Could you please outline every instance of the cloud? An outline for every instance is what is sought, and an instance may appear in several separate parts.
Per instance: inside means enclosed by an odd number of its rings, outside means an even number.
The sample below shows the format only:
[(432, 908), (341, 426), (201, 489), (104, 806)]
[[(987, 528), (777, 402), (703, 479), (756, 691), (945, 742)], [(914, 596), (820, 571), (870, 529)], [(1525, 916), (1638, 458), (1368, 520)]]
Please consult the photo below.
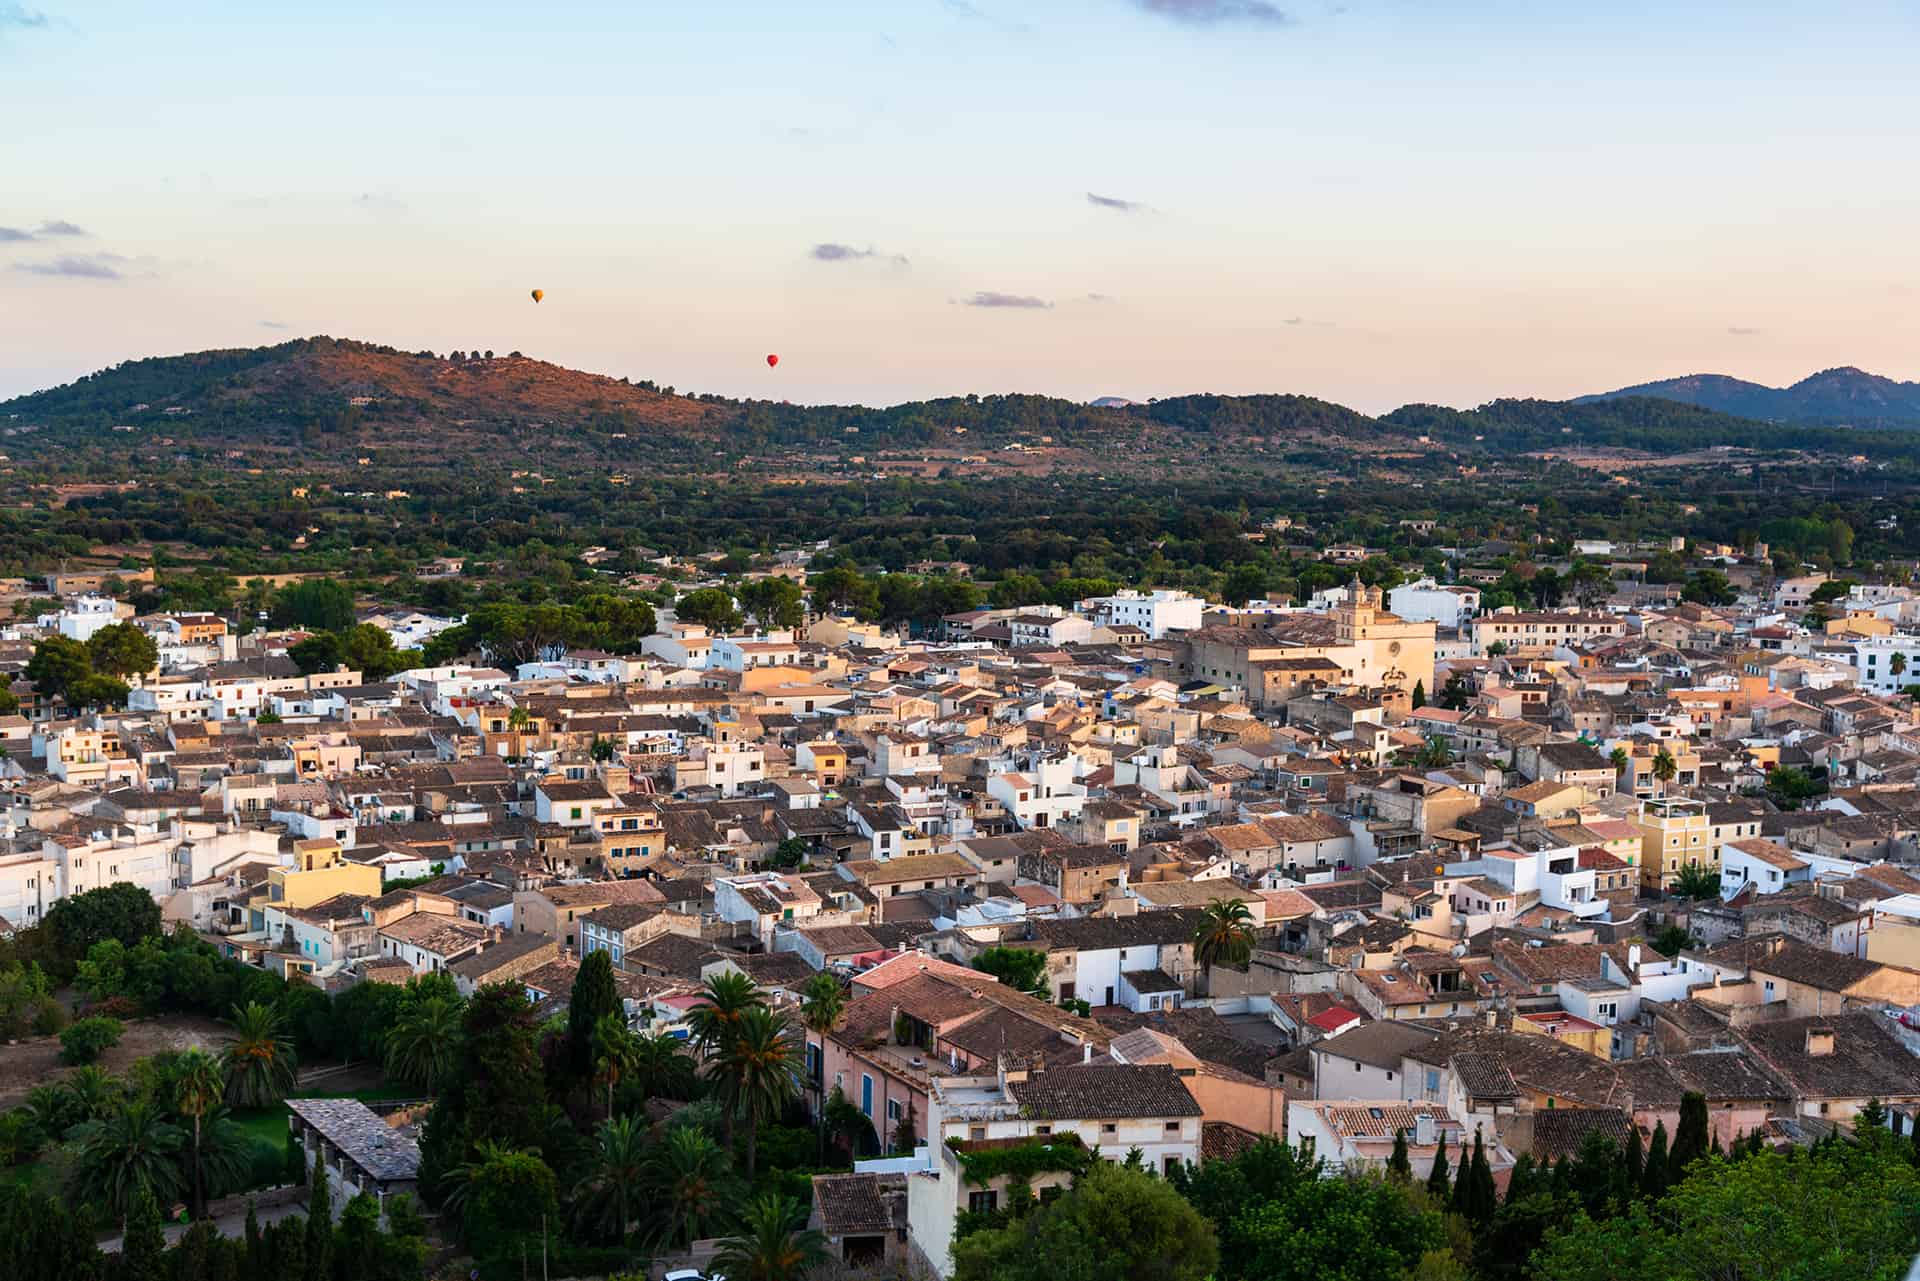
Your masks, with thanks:
[(0, 227), (0, 243), (11, 243), (32, 241), (35, 237), (31, 232), (22, 229), (9, 227)]
[(1018, 295), (995, 291), (978, 291), (969, 297), (958, 301), (964, 306), (995, 309), (1050, 309), (1054, 306), (1051, 301), (1034, 296)]
[(836, 242), (823, 242), (813, 245), (809, 251), (809, 257), (820, 262), (850, 262), (868, 260), (884, 260), (894, 265), (904, 267), (910, 265), (907, 256), (896, 254), (887, 254), (870, 246), (864, 249)]
[(1758, 328), (1737, 326), (1727, 326), (1727, 333), (1734, 336), (1756, 336), (1764, 332)]
[(16, 263), (12, 266), (15, 271), (44, 276), (57, 277), (117, 280), (122, 278), (120, 271), (113, 264), (122, 260), (117, 255), (101, 254), (89, 256), (63, 256), (44, 263)]
[(71, 222), (63, 220), (46, 220), (38, 229), (37, 235), (44, 237), (85, 237), (89, 234), (82, 228)]
[(407, 206), (405, 201), (388, 193), (367, 192), (356, 197), (353, 202), (356, 207), (378, 214), (391, 214), (405, 211)]
[(1130, 0), (1136, 7), (1148, 13), (1185, 25), (1204, 27), (1231, 24), (1270, 26), (1291, 26), (1295, 20), (1290, 14), (1265, 0)]
[(260, 327), (271, 330), (286, 330), (292, 327), (284, 322), (272, 320), (261, 320), (259, 323)]
[(44, 12), (28, 9), (19, 3), (10, 3), (0, 0), (0, 28), (14, 28), (45, 29), (51, 25), (51, 19)]
[(1091, 303), (1108, 303), (1116, 301), (1112, 296), (1098, 292), (1090, 292), (1084, 295), (1084, 301)]
[(1142, 202), (1101, 195), (1090, 191), (1085, 194), (1088, 203), (1096, 207), (1126, 213), (1150, 212), (1150, 207)]

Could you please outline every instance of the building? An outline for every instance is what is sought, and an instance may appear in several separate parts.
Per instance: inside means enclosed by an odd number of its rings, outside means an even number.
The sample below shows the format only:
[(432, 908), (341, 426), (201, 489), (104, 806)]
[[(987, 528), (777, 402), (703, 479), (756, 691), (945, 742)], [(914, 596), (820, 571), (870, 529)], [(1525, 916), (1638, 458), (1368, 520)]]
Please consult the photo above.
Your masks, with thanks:
[(1429, 576), (1390, 589), (1387, 598), (1388, 609), (1394, 614), (1410, 622), (1431, 622), (1444, 631), (1457, 631), (1480, 610), (1481, 589), (1468, 585), (1441, 585)]
[(1162, 640), (1169, 632), (1197, 630), (1201, 625), (1205, 602), (1183, 591), (1161, 589), (1148, 592), (1124, 590), (1111, 596), (1091, 598), (1077, 603), (1076, 609), (1091, 616), (1100, 626), (1138, 628), (1151, 640)]

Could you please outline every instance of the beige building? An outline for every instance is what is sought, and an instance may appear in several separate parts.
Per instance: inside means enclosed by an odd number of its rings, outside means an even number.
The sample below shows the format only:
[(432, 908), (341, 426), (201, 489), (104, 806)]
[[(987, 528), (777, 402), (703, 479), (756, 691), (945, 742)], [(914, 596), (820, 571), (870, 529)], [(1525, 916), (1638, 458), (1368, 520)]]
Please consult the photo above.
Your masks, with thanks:
[(1719, 849), (1714, 839), (1706, 802), (1673, 798), (1643, 801), (1637, 823), (1641, 833), (1641, 877), (1644, 890), (1669, 893), (1683, 866), (1707, 868), (1717, 880), (1720, 874)]
[[(1436, 626), (1431, 622), (1411, 622), (1385, 610), (1380, 589), (1366, 587), (1354, 580), (1345, 598), (1328, 613), (1279, 615), (1260, 626), (1217, 626), (1201, 628), (1185, 637), (1185, 668), (1191, 675), (1243, 688), (1251, 705), (1264, 708), (1272, 698), (1283, 702), (1303, 684), (1330, 683), (1337, 672), (1338, 682), (1368, 688), (1392, 688), (1410, 693), (1417, 683), (1430, 692), (1433, 688)], [(1277, 666), (1278, 660), (1320, 660)]]

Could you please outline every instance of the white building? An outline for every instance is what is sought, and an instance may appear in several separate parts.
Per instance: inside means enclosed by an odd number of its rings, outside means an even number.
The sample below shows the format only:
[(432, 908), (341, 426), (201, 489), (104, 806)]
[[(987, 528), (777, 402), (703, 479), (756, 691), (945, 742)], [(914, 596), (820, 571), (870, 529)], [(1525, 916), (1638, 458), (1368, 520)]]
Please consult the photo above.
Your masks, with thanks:
[(1118, 1162), (1136, 1147), (1148, 1167), (1162, 1171), (1201, 1160), (1202, 1111), (1173, 1066), (1082, 1063), (1043, 1069), (1012, 1069), (1004, 1061), (992, 1075), (934, 1077), (929, 1088), (928, 1143), (924, 1165), (908, 1174), (909, 1237), (940, 1278), (951, 1274), (953, 1230), (960, 1211), (991, 1212), (1004, 1204), (1012, 1177), (1002, 1174), (975, 1181), (968, 1176), (967, 1160), (974, 1152), (1030, 1143), (1043, 1155), (1056, 1154), (1059, 1167), (1020, 1177), (1036, 1198), (1071, 1185), (1088, 1156)]
[(1466, 585), (1441, 585), (1429, 576), (1391, 589), (1388, 595), (1388, 611), (1410, 622), (1432, 622), (1442, 629), (1456, 631), (1479, 611), (1481, 603), (1480, 588)]
[(86, 595), (72, 599), (59, 614), (44, 616), (41, 620), (42, 624), (56, 626), (60, 635), (82, 642), (87, 641), (97, 632), (120, 621), (120, 607), (112, 599), (94, 595)]
[(1126, 589), (1112, 596), (1092, 598), (1078, 602), (1075, 609), (1092, 616), (1096, 623), (1107, 627), (1126, 626), (1141, 628), (1153, 640), (1162, 639), (1169, 631), (1196, 630), (1202, 625), (1204, 601), (1183, 591), (1161, 589), (1145, 593)]
[(1856, 670), (1856, 684), (1861, 688), (1878, 694), (1894, 694), (1909, 685), (1920, 683), (1920, 634), (1896, 634), (1857, 639), (1852, 644), (1852, 655), (1849, 661)]
[(1061, 826), (1078, 818), (1087, 801), (1087, 787), (1075, 781), (1077, 758), (1069, 755), (1058, 759), (1036, 761), (1026, 770), (993, 773), (988, 780), (987, 793), (999, 803), (1023, 830)]

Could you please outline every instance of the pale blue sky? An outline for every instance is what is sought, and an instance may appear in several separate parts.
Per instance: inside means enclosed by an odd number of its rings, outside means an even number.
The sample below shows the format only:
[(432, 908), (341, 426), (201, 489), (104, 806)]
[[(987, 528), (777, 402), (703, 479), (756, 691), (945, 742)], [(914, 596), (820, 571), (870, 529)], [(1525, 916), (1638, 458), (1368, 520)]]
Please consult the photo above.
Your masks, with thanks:
[(1911, 319), (1919, 295), (1920, 1), (1607, 5), (1391, 0), (1268, 6), (1253, 0), (892, 0), (888, 3), (265, 3), (236, 0), (0, 0), (0, 395), (29, 390), (123, 358), (325, 332), (414, 348), (495, 347), (703, 391), (834, 401), (1021, 389), (1076, 396), (1297, 390), (1376, 410), (1414, 399), (1466, 404), (1505, 394), (1559, 396), (1702, 369), (1782, 382), (1839, 362), (1920, 378)]

